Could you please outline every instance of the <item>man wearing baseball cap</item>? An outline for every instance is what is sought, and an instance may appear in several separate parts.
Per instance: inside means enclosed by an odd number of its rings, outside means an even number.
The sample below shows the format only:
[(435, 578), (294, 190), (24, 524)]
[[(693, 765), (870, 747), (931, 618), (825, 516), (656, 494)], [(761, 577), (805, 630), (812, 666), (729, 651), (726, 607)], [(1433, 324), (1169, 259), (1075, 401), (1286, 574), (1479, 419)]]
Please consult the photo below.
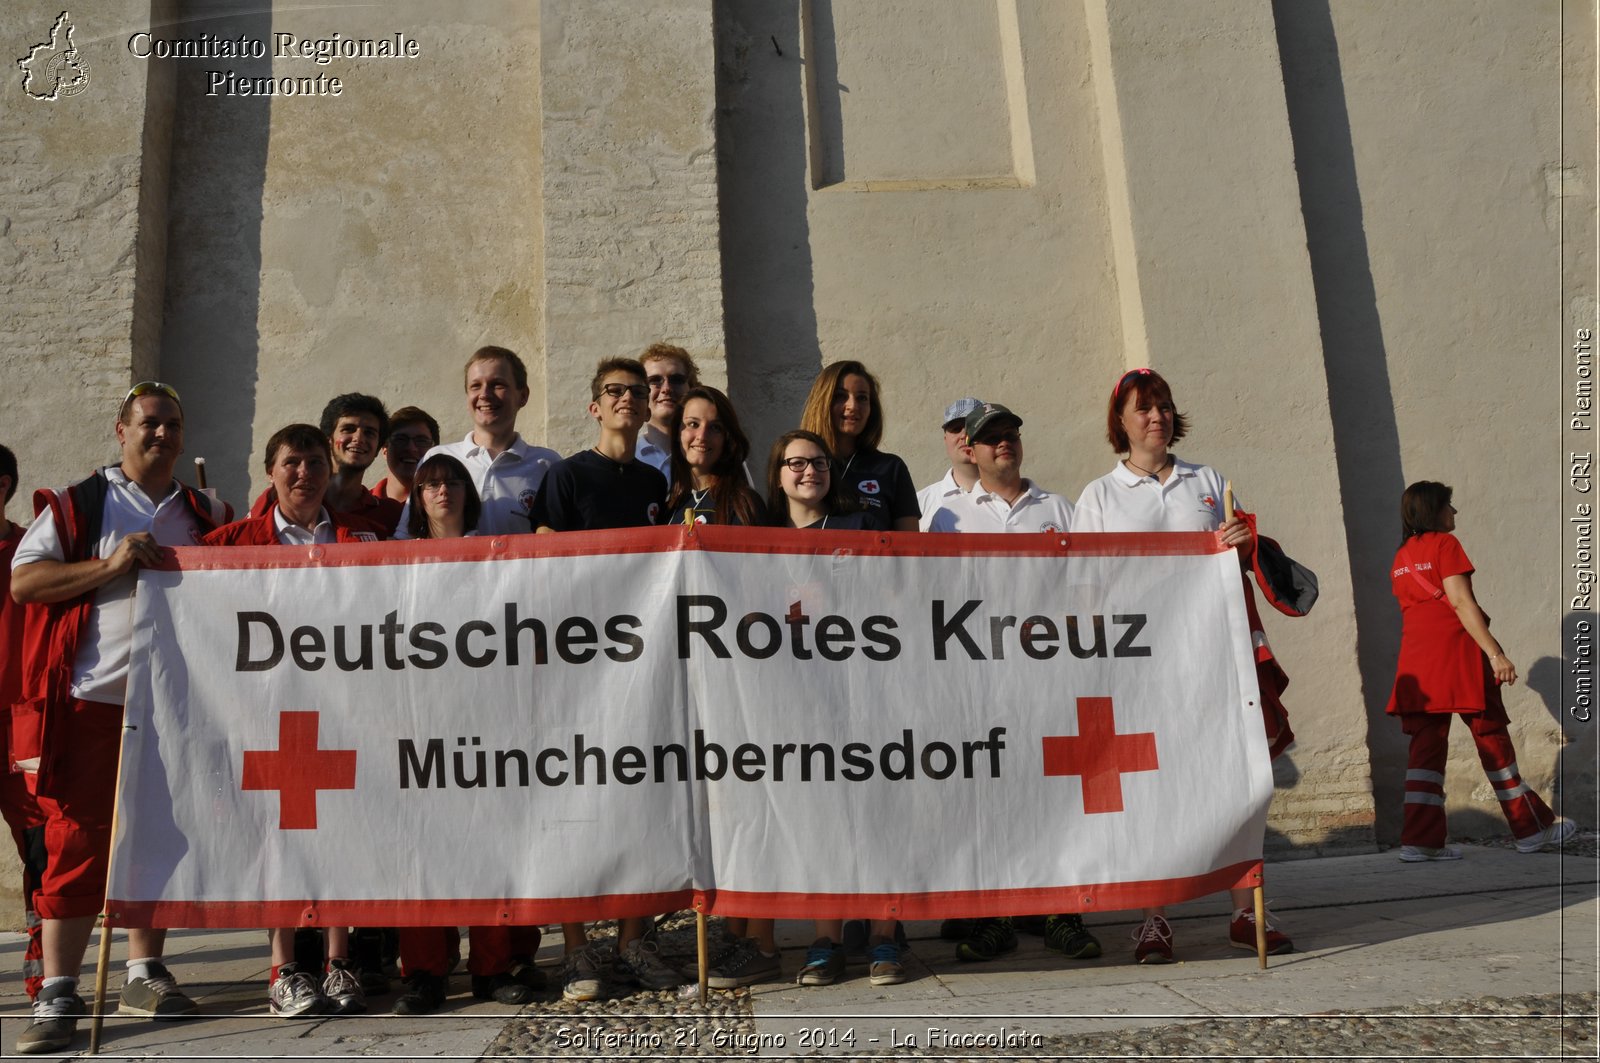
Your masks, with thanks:
[(918, 529), (927, 532), (933, 515), (949, 497), (969, 491), (977, 481), (978, 471), (967, 443), (966, 418), (976, 408), (982, 404), (978, 398), (966, 397), (957, 400), (948, 407), (941, 422), (945, 446), (951, 465), (942, 479), (919, 490), (917, 498), (922, 515)]
[(1070, 529), (1073, 505), (1065, 496), (1047, 491), (1022, 476), (1023, 448), (1021, 434), (1022, 419), (1000, 403), (978, 403), (966, 417), (966, 440), (977, 470), (977, 482), (970, 490), (946, 497), (927, 523), (930, 531), (988, 532), (1064, 532)]

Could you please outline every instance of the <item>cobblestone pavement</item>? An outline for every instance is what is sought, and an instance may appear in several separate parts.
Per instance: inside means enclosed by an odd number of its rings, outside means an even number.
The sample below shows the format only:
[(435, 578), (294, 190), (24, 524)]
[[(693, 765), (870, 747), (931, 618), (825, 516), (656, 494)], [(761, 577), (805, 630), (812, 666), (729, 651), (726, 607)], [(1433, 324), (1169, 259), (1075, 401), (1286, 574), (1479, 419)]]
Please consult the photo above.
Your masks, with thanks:
[[(1026, 1019), (981, 1033), (982, 1044), (953, 1044), (927, 1034), (928, 1020), (908, 1023), (905, 1035), (917, 1044), (862, 1050), (865, 1046), (835, 1045), (826, 1054), (833, 1058), (1043, 1059), (1190, 1058), (1239, 1059), (1441, 1060), (1597, 1058), (1597, 993), (1472, 999), (1421, 1004), (1381, 1013), (1207, 1019), (1139, 1029), (1073, 1036), (1040, 1036), (1028, 1033)], [(559, 1056), (630, 1059), (654, 1056), (747, 1057), (752, 1055), (806, 1057), (824, 1054), (815, 1047), (761, 1041), (746, 994), (717, 994), (707, 1009), (679, 1002), (664, 993), (630, 997), (604, 1005), (554, 1005), (518, 1016), (490, 1048), (489, 1056), (517, 1058)]]

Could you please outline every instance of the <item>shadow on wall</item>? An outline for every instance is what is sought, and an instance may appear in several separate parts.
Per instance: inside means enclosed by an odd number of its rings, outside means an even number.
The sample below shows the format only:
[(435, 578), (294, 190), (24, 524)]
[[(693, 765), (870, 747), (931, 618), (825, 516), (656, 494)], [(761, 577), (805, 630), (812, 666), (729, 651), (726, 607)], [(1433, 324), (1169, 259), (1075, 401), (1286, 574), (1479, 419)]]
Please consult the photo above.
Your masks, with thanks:
[[(207, 96), (206, 63), (178, 62), (168, 213), (168, 253), (161, 356), (162, 371), (186, 397), (186, 454), (207, 457), (209, 482), (242, 515), (249, 502), (249, 487), (257, 468), (252, 443), (259, 347), (259, 313), (263, 203), (271, 109), (270, 96)], [(161, 29), (171, 35), (194, 36), (206, 32), (221, 38), (271, 40), (272, 21), (269, 7), (239, 9), (224, 0), (188, 0), (177, 5), (175, 24)], [(271, 76), (271, 59), (239, 58), (226, 64), (241, 78)]]
[(1538, 696), (1565, 739), (1553, 772), (1556, 788), (1549, 801), (1553, 809), (1591, 827), (1596, 793), (1600, 786), (1600, 769), (1595, 716), (1594, 647), (1596, 622), (1592, 613), (1569, 612), (1563, 617), (1561, 641), (1568, 658), (1540, 657), (1526, 670), (1527, 687)]
[(752, 467), (764, 469), (766, 450), (774, 438), (797, 424), (801, 407), (821, 361), (814, 297), (813, 268), (807, 212), (809, 187), (802, 51), (798, 3), (767, 0), (716, 0), (717, 139), (724, 319), (730, 395), (752, 440)]
[(1356, 617), (1358, 664), (1362, 681), (1378, 841), (1397, 844), (1406, 760), (1406, 740), (1384, 717), (1399, 643), (1399, 613), (1391, 594), (1388, 573), (1398, 539), (1397, 507), (1404, 485), (1387, 360), (1370, 263), (1337, 42), (1327, 0), (1274, 0), (1273, 6), (1322, 341)]

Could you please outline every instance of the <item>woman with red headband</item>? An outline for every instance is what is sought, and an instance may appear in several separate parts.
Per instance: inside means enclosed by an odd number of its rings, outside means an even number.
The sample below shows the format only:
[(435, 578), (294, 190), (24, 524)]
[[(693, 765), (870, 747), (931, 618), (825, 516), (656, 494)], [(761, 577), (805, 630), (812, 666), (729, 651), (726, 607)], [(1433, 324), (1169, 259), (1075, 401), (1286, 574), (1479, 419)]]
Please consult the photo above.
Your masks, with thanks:
[[(1169, 448), (1188, 434), (1188, 419), (1177, 411), (1168, 383), (1152, 369), (1135, 369), (1121, 376), (1111, 395), (1107, 417), (1107, 438), (1114, 451), (1124, 455), (1110, 473), (1088, 484), (1074, 509), (1073, 532), (1215, 532), (1220, 544), (1240, 550), (1241, 564), (1247, 564), (1254, 551), (1254, 537), (1248, 522), (1224, 511), (1225, 480), (1215, 469), (1178, 459)], [(1162, 909), (1147, 909), (1145, 922), (1135, 933), (1135, 959), (1141, 963), (1167, 963), (1172, 961), (1172, 931)], [(1252, 891), (1246, 888), (1231, 890), (1234, 912), (1229, 933), (1231, 945), (1253, 951), (1257, 948)], [(1268, 954), (1292, 952), (1292, 939), (1269, 923), (1266, 932)], [(1285, 726), (1268, 738), (1274, 756), (1293, 738)]]

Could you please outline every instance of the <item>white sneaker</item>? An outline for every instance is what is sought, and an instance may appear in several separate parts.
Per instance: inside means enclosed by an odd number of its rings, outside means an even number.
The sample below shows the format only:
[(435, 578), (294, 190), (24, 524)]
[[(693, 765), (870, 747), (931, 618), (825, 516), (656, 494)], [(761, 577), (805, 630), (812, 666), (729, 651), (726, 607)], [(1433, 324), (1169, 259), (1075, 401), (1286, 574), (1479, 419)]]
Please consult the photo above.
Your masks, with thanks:
[(568, 1001), (592, 1001), (598, 999), (601, 994), (604, 981), (605, 962), (592, 944), (570, 955), (564, 959), (562, 972), (563, 998)]
[(1405, 862), (1450, 861), (1463, 859), (1463, 853), (1459, 848), (1448, 845), (1436, 848), (1407, 845), (1402, 845), (1400, 851), (1398, 859)]
[(337, 1014), (347, 1015), (360, 1013), (366, 1010), (365, 994), (358, 975), (343, 960), (331, 960), (321, 991), (323, 996), (330, 1002), (332, 1011)]
[(289, 965), (284, 965), (280, 970), (279, 978), (273, 982), (269, 990), (269, 1008), (273, 1015), (286, 1018), (320, 1014), (329, 1009), (331, 1002), (323, 995), (317, 982), (312, 975), (298, 970)]
[(1577, 826), (1573, 821), (1563, 818), (1559, 818), (1536, 834), (1517, 840), (1516, 845), (1518, 852), (1526, 854), (1540, 851), (1546, 848), (1559, 848), (1577, 832)]

